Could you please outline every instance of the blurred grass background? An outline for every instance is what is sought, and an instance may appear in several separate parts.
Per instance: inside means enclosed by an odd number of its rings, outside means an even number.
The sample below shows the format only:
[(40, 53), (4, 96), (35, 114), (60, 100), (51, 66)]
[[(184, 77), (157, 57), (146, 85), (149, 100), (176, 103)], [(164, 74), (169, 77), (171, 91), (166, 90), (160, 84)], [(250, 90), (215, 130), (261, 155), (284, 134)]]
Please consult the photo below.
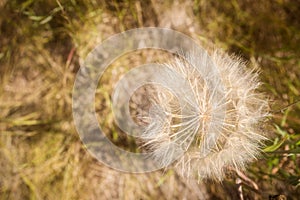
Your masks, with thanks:
[[(189, 35), (208, 48), (218, 47), (242, 56), (252, 65), (258, 65), (261, 69), (262, 89), (270, 98), (273, 115), (265, 122), (266, 130), (271, 139), (267, 144), (264, 155), (249, 167), (244, 175), (252, 181), (242, 180), (244, 199), (267, 199), (269, 195), (283, 194), (290, 199), (297, 199), (300, 195), (300, 102), (300, 19), (300, 0), (270, 0), (252, 1), (248, 0), (210, 1), (201, 0), (187, 1), (179, 1), (145, 0), (141, 1), (117, 0), (108, 1), (102, 0), (1, 0), (0, 5), (0, 171), (0, 199), (238, 199), (238, 191), (234, 179), (240, 175), (233, 173), (222, 183), (188, 181), (181, 178), (172, 170), (162, 171), (146, 174), (126, 174), (115, 171), (97, 162), (84, 148), (75, 130), (72, 120), (71, 103), (73, 82), (80, 64), (90, 50), (103, 40), (113, 34), (133, 28), (151, 26), (172, 28)], [(99, 112), (109, 106), (111, 86), (110, 82), (112, 77), (108, 77), (102, 89), (99, 93), (98, 104), (99, 117), (106, 116), (103, 122), (105, 129), (115, 142), (128, 147), (135, 144), (119, 136), (119, 130), (114, 128), (112, 116)], [(125, 61), (121, 65), (132, 65), (135, 61)], [(141, 54), (146, 62), (148, 54)]]

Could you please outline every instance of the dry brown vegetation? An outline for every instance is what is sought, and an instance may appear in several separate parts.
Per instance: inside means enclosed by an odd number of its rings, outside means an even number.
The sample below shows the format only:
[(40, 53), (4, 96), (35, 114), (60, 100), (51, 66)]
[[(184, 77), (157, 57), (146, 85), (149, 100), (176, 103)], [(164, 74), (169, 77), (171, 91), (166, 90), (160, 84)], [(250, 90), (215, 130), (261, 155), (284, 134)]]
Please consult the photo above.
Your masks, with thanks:
[[(0, 127), (0, 199), (238, 199), (238, 190), (235, 181), (238, 176), (242, 179), (244, 199), (267, 199), (269, 195), (283, 194), (290, 199), (297, 199), (300, 194), (299, 188), (300, 182), (300, 103), (294, 103), (300, 100), (300, 23), (299, 19), (300, 5), (299, 0), (254, 1), (207, 1), (203, 0), (179, 1), (146, 0), (142, 1), (118, 0), (109, 1), (101, 0), (71, 1), (63, 0), (1, 0), (0, 5)], [(264, 83), (261, 90), (270, 97), (273, 116), (266, 123), (266, 128), (271, 139), (266, 145), (265, 154), (246, 171), (240, 174), (231, 173), (223, 183), (205, 182), (198, 183), (194, 180), (186, 180), (177, 175), (172, 169), (143, 174), (126, 174), (111, 169), (96, 161), (85, 149), (76, 132), (72, 117), (72, 88), (76, 73), (87, 53), (103, 40), (115, 33), (134, 28), (147, 26), (166, 27), (180, 31), (192, 37), (207, 48), (222, 48), (231, 53), (239, 54), (249, 62), (249, 66), (258, 65), (261, 69), (261, 79)], [(124, 66), (126, 70), (138, 64), (162, 59), (154, 52), (139, 52), (130, 58), (126, 57), (120, 59), (108, 70), (97, 93), (96, 107), (100, 124), (115, 143), (133, 151), (137, 148), (131, 138), (123, 137), (113, 121), (113, 117), (109, 109), (112, 85), (125, 70), (118, 66)]]

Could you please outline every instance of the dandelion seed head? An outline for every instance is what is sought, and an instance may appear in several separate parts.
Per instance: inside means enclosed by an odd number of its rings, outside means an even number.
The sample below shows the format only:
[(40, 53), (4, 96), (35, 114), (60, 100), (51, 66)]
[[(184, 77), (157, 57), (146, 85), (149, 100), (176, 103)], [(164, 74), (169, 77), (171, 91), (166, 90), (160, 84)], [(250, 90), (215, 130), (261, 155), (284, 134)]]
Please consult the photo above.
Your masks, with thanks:
[[(258, 76), (258, 69), (248, 69), (245, 62), (237, 56), (230, 56), (219, 50), (211, 52), (210, 57), (214, 64), (217, 68), (220, 80), (216, 80), (215, 73), (210, 71), (207, 62), (206, 55), (196, 55), (190, 54), (187, 60), (176, 58), (174, 62), (163, 65), (176, 71), (186, 82), (190, 89), (189, 92), (182, 90), (183, 86), (176, 82), (175, 88), (177, 88), (181, 103), (175, 98), (165, 94), (164, 90), (158, 89), (154, 98), (155, 106), (151, 111), (149, 115), (149, 125), (142, 135), (144, 142), (144, 147), (150, 152), (152, 157), (157, 163), (163, 167), (170, 165), (175, 161), (174, 165), (185, 177), (196, 176), (200, 179), (209, 179), (222, 180), (225, 175), (226, 169), (231, 168), (242, 170), (252, 161), (258, 157), (261, 151), (262, 142), (266, 139), (259, 127), (262, 120), (269, 115), (268, 110), (268, 103), (265, 97), (258, 91), (260, 84)], [(212, 87), (209, 81), (215, 81), (216, 85), (223, 84), (224, 95), (219, 95), (218, 87)], [(196, 66), (203, 71), (200, 73), (192, 66)]]

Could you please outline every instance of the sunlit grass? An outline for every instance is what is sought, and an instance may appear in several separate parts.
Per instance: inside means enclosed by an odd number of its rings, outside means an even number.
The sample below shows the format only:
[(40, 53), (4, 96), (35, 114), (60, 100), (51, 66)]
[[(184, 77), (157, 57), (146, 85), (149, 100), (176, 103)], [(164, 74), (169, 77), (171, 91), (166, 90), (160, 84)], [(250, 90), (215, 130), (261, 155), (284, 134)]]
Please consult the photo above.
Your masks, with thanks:
[[(144, 26), (164, 26), (171, 16), (164, 15), (164, 11), (181, 7), (186, 9), (191, 22), (187, 25), (167, 25), (192, 36), (208, 47), (220, 47), (232, 53), (239, 54), (249, 61), (249, 65), (258, 65), (261, 69), (261, 78), (264, 83), (261, 90), (270, 97), (273, 116), (265, 123), (271, 139), (267, 144), (263, 158), (254, 163), (245, 174), (258, 184), (259, 189), (258, 193), (252, 191), (250, 187), (244, 189), (244, 193), (252, 197), (266, 198), (272, 194), (284, 194), (291, 198), (299, 197), (299, 187), (300, 171), (299, 167), (300, 129), (300, 103), (294, 103), (300, 100), (300, 24), (298, 17), (300, 9), (294, 0), (280, 1), (263, 1), (259, 3), (230, 1), (208, 1), (196, 0), (190, 3), (180, 2), (176, 5), (170, 1), (108, 1), (100, 0), (76, 1), (48, 0), (44, 1), (32, 0), (23, 1), (11, 0), (0, 2), (0, 103), (0, 198), (5, 199), (123, 199), (170, 199), (187, 197), (191, 199), (199, 197), (199, 191), (205, 191), (202, 185), (198, 185), (193, 182), (187, 183), (171, 171), (139, 175), (124, 174), (111, 170), (92, 158), (82, 145), (73, 124), (71, 109), (72, 87), (79, 64), (94, 46), (112, 34), (132, 28)], [(211, 198), (236, 198), (234, 179), (229, 178), (222, 185), (207, 183), (207, 189)], [(119, 136), (119, 131), (113, 124), (112, 116), (108, 115), (104, 124), (114, 142), (136, 145)], [(106, 84), (99, 92), (99, 102), (110, 99), (109, 76)], [(129, 64), (119, 59), (120, 65)], [(141, 58), (148, 57), (142, 54)]]

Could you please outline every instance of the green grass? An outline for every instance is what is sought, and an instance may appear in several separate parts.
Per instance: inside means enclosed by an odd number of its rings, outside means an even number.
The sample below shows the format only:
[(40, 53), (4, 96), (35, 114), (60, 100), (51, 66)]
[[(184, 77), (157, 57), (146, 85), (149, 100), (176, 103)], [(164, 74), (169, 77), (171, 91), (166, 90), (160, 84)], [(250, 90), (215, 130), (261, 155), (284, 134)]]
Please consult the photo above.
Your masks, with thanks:
[[(184, 197), (195, 199), (199, 191), (205, 191), (202, 184), (198, 185), (193, 182), (188, 183), (171, 170), (166, 172), (159, 171), (154, 173), (138, 175), (121, 173), (113, 170), (96, 161), (84, 148), (75, 130), (72, 117), (72, 87), (79, 64), (95, 45), (114, 33), (143, 26), (167, 26), (190, 35), (209, 48), (219, 47), (242, 56), (252, 65), (257, 65), (261, 68), (262, 90), (270, 98), (273, 114), (265, 123), (265, 129), (270, 138), (266, 145), (264, 156), (248, 168), (245, 175), (258, 185), (258, 191), (246, 182), (243, 188), (245, 197), (263, 199), (275, 194), (283, 194), (294, 200), (299, 196), (300, 172), (300, 103), (294, 103), (300, 101), (300, 22), (298, 18), (300, 11), (299, 2), (291, 0), (261, 1), (257, 2), (229, 0), (224, 2), (197, 0), (189, 3), (182, 1), (131, 1), (127, 0), (115, 1), (94, 0), (80, 1), (72, 0), (68, 1), (32, 0), (23, 1), (13, 0), (6, 0), (0, 2), (0, 114), (0, 199), (115, 199), (180, 199)], [(104, 128), (115, 143), (134, 151), (135, 143), (123, 137), (112, 121), (112, 117), (107, 110), (109, 105), (111, 77), (107, 77), (102, 89), (99, 88), (98, 109), (105, 111), (97, 116), (108, 116), (102, 121)], [(206, 183), (206, 189), (212, 199), (232, 199), (238, 196), (233, 174), (221, 184), (215, 183)], [(173, 23), (172, 18), (178, 14), (178, 10), (187, 10), (181, 22)], [(136, 55), (131, 62), (138, 63), (146, 60), (147, 54)], [(128, 61), (120, 59), (116, 65), (129, 65)]]

